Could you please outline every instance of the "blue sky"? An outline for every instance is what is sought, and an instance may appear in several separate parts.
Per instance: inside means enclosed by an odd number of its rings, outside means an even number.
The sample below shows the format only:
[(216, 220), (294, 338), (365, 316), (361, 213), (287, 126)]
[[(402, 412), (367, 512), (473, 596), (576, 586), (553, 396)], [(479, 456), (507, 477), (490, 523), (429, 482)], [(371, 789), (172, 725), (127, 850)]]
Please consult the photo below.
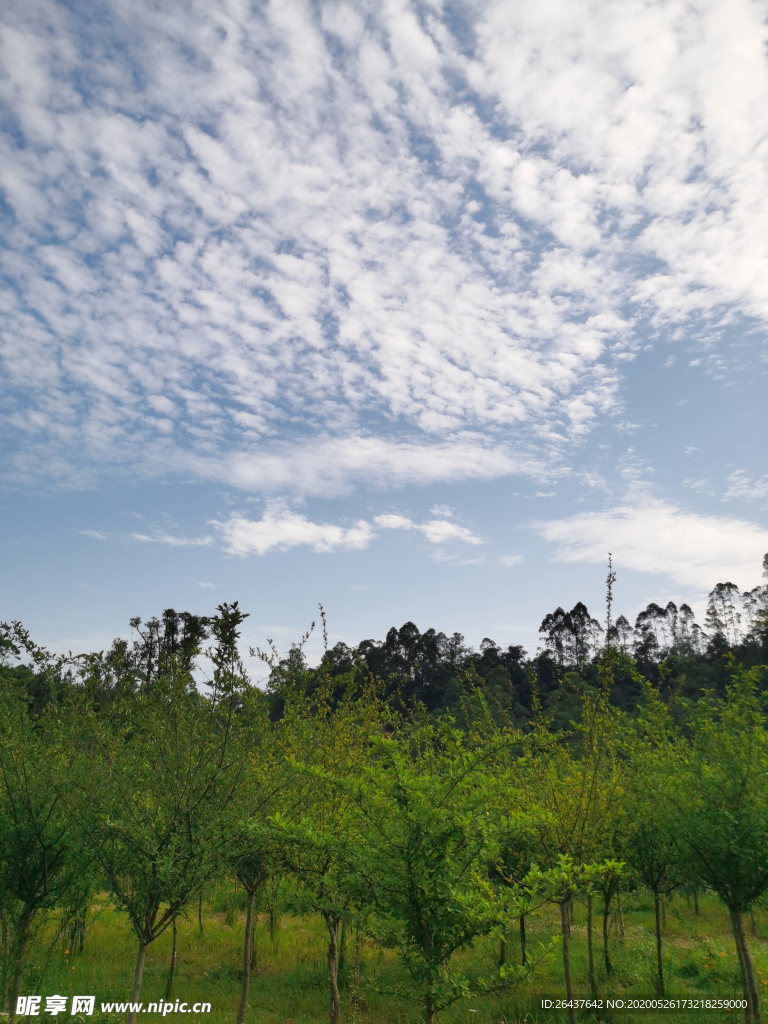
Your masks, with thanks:
[(4, 6), (0, 192), (2, 618), (19, 618), (56, 650), (103, 647), (135, 615), (146, 617), (169, 606), (201, 612), (237, 598), (250, 613), (246, 640), (288, 646), (325, 603), (332, 640), (377, 637), (405, 621), (536, 648), (538, 623), (557, 604), (601, 607), (608, 550), (618, 571), (617, 607), (632, 618), (647, 601), (689, 600), (701, 615), (706, 592), (721, 579), (753, 588), (768, 544), (766, 321), (768, 317), (768, 3), (731, 0), (708, 2), (363, 2), (59, 3), (13, 0)]

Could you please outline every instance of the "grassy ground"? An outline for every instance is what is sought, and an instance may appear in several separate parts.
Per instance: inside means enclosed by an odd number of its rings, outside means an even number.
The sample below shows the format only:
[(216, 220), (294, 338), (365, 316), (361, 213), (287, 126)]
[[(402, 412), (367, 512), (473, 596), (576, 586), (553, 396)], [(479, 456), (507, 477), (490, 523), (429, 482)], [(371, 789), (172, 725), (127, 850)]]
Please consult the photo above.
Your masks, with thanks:
[[(258, 962), (252, 981), (248, 1024), (319, 1024), (328, 1019), (324, 927), (319, 919), (285, 916), (281, 918), (271, 943), (264, 914), (257, 927)], [(84, 953), (71, 957), (60, 942), (53, 945), (43, 977), (42, 940), (37, 944), (24, 987), (29, 994), (96, 995), (96, 1020), (101, 1002), (128, 999), (137, 942), (125, 918), (100, 901), (89, 923)], [(712, 897), (702, 898), (698, 917), (680, 896), (668, 905), (664, 940), (668, 996), (698, 998), (741, 998), (741, 991), (735, 950), (724, 908)], [(211, 1024), (233, 1023), (239, 999), (239, 973), (244, 925), (242, 913), (221, 893), (207, 901), (203, 936), (199, 932), (195, 915), (180, 921), (178, 964), (173, 993), (175, 999), (211, 1002), (213, 1011), (202, 1019)], [(535, 976), (515, 991), (463, 1000), (439, 1016), (441, 1024), (550, 1024), (566, 1020), (565, 1014), (540, 1009), (540, 998), (564, 996), (561, 958), (557, 954), (538, 967)], [(615, 971), (609, 979), (600, 970), (599, 995), (625, 998), (653, 995), (655, 954), (652, 902), (641, 895), (624, 901), (625, 943), (620, 943), (615, 923), (610, 938)], [(360, 1024), (419, 1024), (420, 1004), (395, 956), (369, 939), (364, 944), (360, 1012)], [(581, 1021), (696, 1021), (705, 1024), (743, 1019), (743, 1011), (696, 1011), (670, 1013), (582, 1012)], [(149, 948), (142, 997), (145, 1004), (164, 998), (171, 942), (170, 929)], [(585, 909), (577, 905), (573, 930), (575, 984), (579, 995), (588, 996)], [(458, 958), (468, 973), (491, 979), (499, 944), (487, 938)], [(552, 908), (544, 908), (530, 921), (528, 931), (529, 953), (557, 933), (559, 920)], [(768, 996), (768, 920), (757, 920), (758, 936), (749, 940), (760, 985)], [(352, 978), (342, 992), (342, 1020), (352, 1022)], [(509, 960), (520, 957), (514, 937), (509, 941)], [(350, 968), (353, 952), (351, 935), (346, 952)], [(404, 999), (391, 995), (393, 989), (407, 993)]]

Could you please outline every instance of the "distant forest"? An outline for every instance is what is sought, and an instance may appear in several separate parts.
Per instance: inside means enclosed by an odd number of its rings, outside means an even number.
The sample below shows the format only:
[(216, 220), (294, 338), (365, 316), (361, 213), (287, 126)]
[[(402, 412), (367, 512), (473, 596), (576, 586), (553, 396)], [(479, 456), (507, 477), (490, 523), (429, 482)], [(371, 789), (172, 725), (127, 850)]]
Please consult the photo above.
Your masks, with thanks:
[[(607, 581), (607, 607), (602, 624), (581, 601), (568, 611), (560, 607), (543, 617), (540, 627), (541, 645), (533, 657), (520, 645), (501, 646), (486, 637), (477, 651), (468, 646), (460, 633), (449, 635), (430, 627), (423, 632), (411, 621), (389, 630), (384, 640), (366, 639), (353, 648), (342, 642), (326, 649), (319, 667), (308, 668), (303, 650), (308, 634), (282, 655), (275, 648), (259, 654), (270, 667), (269, 691), (273, 718), (281, 717), (280, 679), (300, 672), (310, 690), (324, 678), (340, 678), (339, 698), (349, 690), (351, 678), (361, 690), (372, 683), (400, 713), (423, 705), (428, 713), (464, 716), (473, 693), (480, 689), (498, 718), (527, 732), (535, 712), (557, 731), (579, 718), (583, 698), (598, 687), (598, 653), (608, 645), (631, 656), (640, 675), (615, 667), (610, 699), (616, 708), (632, 713), (641, 699), (642, 677), (650, 681), (663, 700), (671, 703), (697, 700), (705, 691), (722, 698), (736, 663), (748, 668), (768, 662), (768, 553), (763, 560), (764, 584), (742, 593), (733, 582), (718, 583), (710, 593), (704, 624), (699, 625), (689, 604), (648, 604), (632, 625), (624, 615), (612, 616), (612, 571)], [(73, 687), (88, 690), (97, 705), (151, 684), (172, 658), (177, 666), (191, 672), (195, 658), (210, 636), (211, 619), (167, 608), (160, 617), (131, 619), (132, 640), (116, 639), (108, 650), (59, 659), (59, 673), (36, 672), (34, 665), (0, 666), (0, 674), (14, 675), (26, 687), (34, 712), (39, 712), (52, 700), (62, 700)]]

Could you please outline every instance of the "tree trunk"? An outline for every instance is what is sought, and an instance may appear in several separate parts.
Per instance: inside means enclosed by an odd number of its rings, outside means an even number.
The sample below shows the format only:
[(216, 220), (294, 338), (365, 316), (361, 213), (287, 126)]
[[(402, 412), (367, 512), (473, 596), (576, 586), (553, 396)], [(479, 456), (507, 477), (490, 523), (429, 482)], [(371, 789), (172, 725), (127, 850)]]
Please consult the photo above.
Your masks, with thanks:
[(327, 960), (329, 975), (330, 997), (329, 1024), (339, 1024), (340, 1018), (340, 1002), (338, 986), (338, 938), (340, 919), (339, 915), (323, 914), (329, 933), (329, 939), (327, 953)]
[(22, 982), (24, 966), (29, 943), (31, 926), (35, 911), (31, 908), (27, 908), (19, 921), (18, 944), (15, 954), (15, 961), (9, 993), (8, 1024), (14, 1024), (16, 1013), (17, 1002)]
[(339, 944), (338, 967), (338, 974), (341, 986), (346, 988), (345, 978), (346, 958), (347, 932), (347, 919), (345, 914), (341, 922), (341, 928)]
[(169, 972), (166, 988), (165, 996), (165, 1000), (170, 1001), (172, 990), (177, 961), (178, 935), (178, 929), (177, 916), (174, 915), (172, 921), (172, 948)]
[(525, 914), (521, 913), (519, 916), (519, 926), (521, 955), (521, 966), (527, 966), (526, 936), (526, 927)]
[(352, 1018), (353, 1024), (358, 1024), (359, 1018), (360, 989), (361, 971), (361, 952), (362, 942), (359, 923), (357, 921), (355, 932), (355, 952), (354, 975), (354, 987), (353, 1016)]
[(755, 914), (753, 908), (750, 908), (751, 932), (753, 938), (758, 938), (758, 933), (757, 922)]
[(656, 985), (658, 997), (663, 998), (665, 994), (664, 987), (663, 965), (662, 952), (662, 941), (660, 896), (658, 891), (654, 890), (655, 923), (657, 974)]
[(247, 893), (247, 902), (245, 932), (243, 954), (243, 963), (241, 985), (241, 995), (237, 1018), (237, 1024), (244, 1024), (248, 1001), (251, 968), (253, 951), (253, 925), (255, 893), (255, 889), (249, 889)]
[(0, 1012), (6, 1005), (6, 1000), (8, 981), (8, 970), (10, 963), (10, 953), (8, 924), (6, 915), (0, 910), (2, 957), (2, 967), (0, 970)]
[(202, 889), (199, 895), (198, 906), (198, 921), (199, 933), (201, 937), (203, 934), (203, 896)]
[(698, 896), (698, 889), (694, 888), (693, 892), (694, 908), (694, 912), (697, 917), (700, 913), (699, 903)]
[(595, 970), (593, 936), (593, 897), (591, 893), (587, 893), (587, 931), (588, 953), (589, 975), (590, 992), (592, 999), (597, 999), (597, 983)]
[(729, 911), (740, 968), (743, 993), (747, 1003), (747, 1007), (745, 1011), (745, 1024), (760, 1024), (759, 1001), (752, 963), (743, 929), (743, 924), (740, 910), (729, 908)]
[(621, 895), (620, 882), (617, 886), (616, 899), (617, 897), (617, 908), (620, 932), (619, 933), (620, 942), (624, 945), (625, 939), (625, 933), (623, 912), (621, 902)]
[(424, 1014), (425, 1024), (435, 1024), (435, 1017), (436, 1013), (431, 994), (427, 994), (425, 1001), (425, 1016)]
[[(145, 966), (148, 944), (140, 938), (131, 996), (131, 1004), (137, 1004), (140, 996), (142, 985), (144, 966)], [(128, 1013), (127, 1024), (135, 1024), (137, 1015), (134, 1009), (130, 1008)]]
[(604, 895), (602, 921), (603, 951), (603, 957), (605, 969), (609, 976), (612, 972), (612, 962), (610, 957), (609, 944), (610, 920), (610, 908), (612, 891), (607, 889)]
[(569, 1003), (568, 1018), (570, 1024), (577, 1024), (577, 1014), (573, 987), (571, 967), (569, 900), (560, 901), (563, 961), (567, 999)]
[(506, 928), (503, 928), (500, 936), (499, 953), (498, 965), (500, 968), (506, 965)]

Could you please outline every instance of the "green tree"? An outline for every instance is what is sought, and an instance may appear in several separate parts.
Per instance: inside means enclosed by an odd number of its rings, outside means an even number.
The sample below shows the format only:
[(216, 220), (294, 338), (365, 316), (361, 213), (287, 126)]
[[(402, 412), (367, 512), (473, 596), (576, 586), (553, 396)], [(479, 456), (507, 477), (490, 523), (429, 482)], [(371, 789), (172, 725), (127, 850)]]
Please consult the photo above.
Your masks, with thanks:
[[(222, 606), (212, 624), (217, 640), (213, 695), (205, 697), (190, 686), (189, 672), (172, 658), (150, 684), (135, 695), (116, 700), (99, 714), (82, 701), (71, 708), (67, 725), (76, 741), (76, 762), (62, 783), (70, 794), (68, 802), (86, 843), (93, 849), (106, 878), (114, 904), (128, 915), (139, 943), (130, 1001), (139, 1000), (148, 946), (169, 927), (194, 894), (219, 871), (222, 848), (219, 819), (229, 805), (243, 770), (234, 757), (233, 731), (245, 681), (237, 671), (238, 661), (225, 647), (236, 643), (236, 632), (217, 631), (229, 606)], [(132, 1024), (136, 1013), (131, 1009), (127, 1020)]]
[(491, 743), (475, 750), (460, 732), (445, 722), (419, 727), (399, 738), (374, 737), (371, 759), (352, 789), (368, 842), (357, 851), (356, 870), (377, 924), (377, 936), (386, 946), (396, 949), (421, 993), (426, 1024), (434, 1024), (436, 1014), (471, 991), (470, 980), (450, 963), (454, 954), (470, 945), (477, 936), (488, 933), (498, 921), (498, 911), (486, 864), (497, 859), (497, 838), (493, 812), (499, 801), (493, 780), (482, 769), (494, 752)]
[[(13, 1024), (34, 922), (47, 911), (67, 904), (81, 878), (88, 873), (88, 852), (80, 849), (73, 836), (70, 822), (56, 782), (57, 774), (65, 765), (58, 721), (52, 712), (35, 719), (30, 712), (30, 700), (25, 688), (6, 679), (0, 690), (0, 902), (8, 947), (2, 970), (2, 996), (8, 998), (9, 1023)], [(45, 651), (32, 643), (27, 632), (17, 622), (10, 626), (3, 623), (0, 627), (0, 656), (6, 661), (25, 652), (31, 656), (39, 676), (55, 672), (55, 666)]]
[(672, 801), (676, 811), (675, 827), (682, 854), (691, 869), (692, 881), (700, 881), (715, 891), (729, 909), (745, 998), (749, 1003), (744, 1017), (748, 1024), (759, 1024), (760, 1017), (757, 987), (741, 915), (768, 889), (768, 736), (760, 703), (760, 685), (763, 669), (735, 669), (724, 699), (707, 696), (698, 702), (691, 717), (691, 740), (680, 740), (670, 761)]

